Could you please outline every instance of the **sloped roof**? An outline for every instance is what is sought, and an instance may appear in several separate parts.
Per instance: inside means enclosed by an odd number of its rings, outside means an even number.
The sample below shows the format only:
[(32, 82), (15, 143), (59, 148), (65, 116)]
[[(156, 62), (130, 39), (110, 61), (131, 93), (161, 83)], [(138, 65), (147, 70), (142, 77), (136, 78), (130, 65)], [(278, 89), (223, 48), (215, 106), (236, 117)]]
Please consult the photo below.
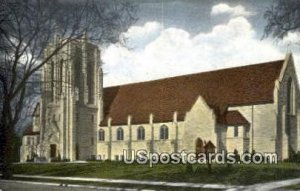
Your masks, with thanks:
[(38, 135), (40, 134), (39, 130), (38, 132), (34, 132), (33, 130), (33, 126), (32, 125), (28, 125), (25, 130), (23, 134), (25, 136)]
[(104, 89), (104, 119), (100, 126), (106, 126), (108, 118), (112, 117), (112, 125), (119, 125), (127, 123), (127, 116), (131, 115), (133, 124), (149, 123), (149, 113), (154, 114), (154, 122), (167, 122), (173, 120), (173, 112), (177, 110), (179, 122), (184, 120), (185, 114), (191, 109), (197, 98), (201, 95), (210, 107), (214, 110), (217, 115), (224, 112), (227, 106), (256, 104), (269, 103), (273, 103), (273, 93), (275, 81), (279, 76), (284, 60), (278, 60), (278, 61), (219, 70), (168, 78), (152, 81), (105, 88)]
[(233, 125), (231, 126), (238, 125), (245, 125), (249, 124), (249, 123), (245, 117), (238, 111), (236, 110), (232, 110), (234, 111), (227, 111), (223, 114), (225, 115), (220, 116), (218, 122), (222, 124), (229, 125)]

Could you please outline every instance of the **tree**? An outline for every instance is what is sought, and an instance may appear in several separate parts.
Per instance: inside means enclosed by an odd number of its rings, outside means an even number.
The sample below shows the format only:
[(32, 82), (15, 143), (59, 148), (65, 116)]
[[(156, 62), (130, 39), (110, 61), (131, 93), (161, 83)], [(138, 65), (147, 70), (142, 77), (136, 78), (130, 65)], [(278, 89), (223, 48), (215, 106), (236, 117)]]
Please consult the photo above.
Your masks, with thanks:
[[(20, 120), (20, 115), (22, 112), (28, 91), (28, 85), (33, 75), (65, 46), (71, 42), (80, 39), (84, 34), (88, 34), (90, 39), (94, 42), (104, 44), (120, 42), (124, 42), (120, 35), (123, 32), (136, 21), (135, 15), (137, 7), (131, 3), (123, 1), (101, 0), (79, 0), (75, 1), (65, 0), (0, 0), (0, 111), (0, 152), (3, 178), (8, 179), (12, 177), (12, 167), (11, 163), (13, 154), (14, 143), (13, 138), (16, 126)], [(43, 55), (43, 51), (48, 44), (54, 41), (58, 35), (61, 40), (57, 41), (56, 46), (47, 53)]]
[(264, 16), (267, 21), (267, 25), (265, 27), (264, 33), (264, 37), (271, 35), (276, 38), (282, 39), (285, 36), (290, 32), (299, 32), (300, 30), (300, 1), (298, 0), (277, 0), (274, 4), (265, 11)]

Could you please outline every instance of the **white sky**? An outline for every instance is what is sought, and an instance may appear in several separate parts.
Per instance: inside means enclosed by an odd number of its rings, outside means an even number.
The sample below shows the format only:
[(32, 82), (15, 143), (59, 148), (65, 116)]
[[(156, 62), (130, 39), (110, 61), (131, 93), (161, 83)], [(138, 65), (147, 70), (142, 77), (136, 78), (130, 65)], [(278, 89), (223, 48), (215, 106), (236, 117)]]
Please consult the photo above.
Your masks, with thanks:
[[(136, 82), (145, 81), (161, 78), (224, 68), (258, 63), (280, 59), (283, 59), (288, 49), (293, 51), (298, 75), (300, 74), (300, 68), (298, 60), (300, 61), (299, 46), (288, 46), (288, 44), (298, 41), (300, 34), (289, 34), (286, 38), (281, 41), (275, 41), (272, 39), (267, 39), (261, 40), (261, 31), (264, 30), (255, 23), (253, 17), (261, 18), (262, 13), (257, 13), (254, 9), (248, 10), (244, 5), (230, 5), (226, 3), (216, 3), (209, 8), (209, 13), (200, 13), (216, 22), (209, 27), (192, 31), (180, 24), (166, 24), (162, 27), (161, 19), (144, 19), (143, 23), (139, 23), (135, 26), (130, 27), (128, 31), (122, 35), (128, 38), (128, 48), (122, 47), (116, 44), (111, 45), (102, 51), (102, 57), (104, 73), (104, 87)], [(172, 22), (172, 17), (170, 13), (166, 20), (172, 23), (176, 22), (176, 16)], [(196, 5), (201, 7), (201, 4)], [(177, 11), (174, 11), (175, 16)], [(195, 23), (190, 24), (195, 25)]]

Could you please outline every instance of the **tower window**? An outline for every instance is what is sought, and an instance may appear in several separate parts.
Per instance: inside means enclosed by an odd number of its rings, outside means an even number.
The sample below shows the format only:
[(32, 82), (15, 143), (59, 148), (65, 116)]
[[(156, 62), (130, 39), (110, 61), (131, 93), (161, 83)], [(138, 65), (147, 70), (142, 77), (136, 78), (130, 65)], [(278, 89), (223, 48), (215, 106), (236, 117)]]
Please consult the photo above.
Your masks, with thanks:
[(27, 137), (27, 145), (30, 145), (31, 143), (31, 139), (30, 141), (31, 137)]
[(52, 60), (51, 65), (51, 83), (50, 81), (51, 85), (51, 100), (54, 101), (54, 95), (55, 97), (54, 90), (54, 82), (55, 78), (54, 80), (55, 75), (55, 71), (53, 70), (55, 70), (54, 66), (54, 62)]
[(76, 113), (76, 121), (79, 121), (79, 113)]
[(63, 60), (61, 60), (60, 63), (60, 70), (59, 74), (60, 84), (60, 94), (62, 94), (63, 86), (63, 63), (64, 65)]

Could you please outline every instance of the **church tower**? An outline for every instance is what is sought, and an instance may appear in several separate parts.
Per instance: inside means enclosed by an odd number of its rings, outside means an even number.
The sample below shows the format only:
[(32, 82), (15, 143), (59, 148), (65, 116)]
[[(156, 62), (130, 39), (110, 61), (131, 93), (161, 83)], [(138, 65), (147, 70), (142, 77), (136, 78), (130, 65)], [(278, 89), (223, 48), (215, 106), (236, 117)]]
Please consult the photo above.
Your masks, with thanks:
[[(103, 85), (102, 81), (103, 76), (101, 67), (100, 52), (99, 48), (95, 45), (89, 42), (86, 33), (82, 39), (74, 41), (68, 44), (46, 64), (44, 65), (42, 73), (42, 94), (40, 104), (40, 120), (41, 122), (38, 155), (49, 160), (59, 159), (82, 160), (93, 159), (96, 155), (96, 147), (97, 135), (96, 130), (102, 115), (102, 93)], [(45, 50), (45, 56), (49, 55), (62, 39), (56, 38)]]
[(103, 90), (102, 79), (103, 75), (102, 73), (100, 55), (100, 51), (97, 46), (88, 42), (87, 35), (85, 35), (82, 40), (79, 47), (75, 51), (75, 55), (77, 55), (76, 61), (75, 78), (75, 89), (78, 94), (76, 102), (76, 141), (75, 156), (76, 160), (95, 159), (96, 155), (97, 135), (97, 126), (100, 122), (101, 113), (102, 109), (102, 88)]

